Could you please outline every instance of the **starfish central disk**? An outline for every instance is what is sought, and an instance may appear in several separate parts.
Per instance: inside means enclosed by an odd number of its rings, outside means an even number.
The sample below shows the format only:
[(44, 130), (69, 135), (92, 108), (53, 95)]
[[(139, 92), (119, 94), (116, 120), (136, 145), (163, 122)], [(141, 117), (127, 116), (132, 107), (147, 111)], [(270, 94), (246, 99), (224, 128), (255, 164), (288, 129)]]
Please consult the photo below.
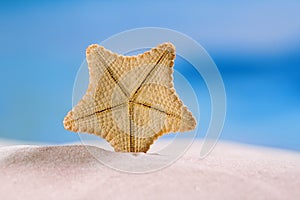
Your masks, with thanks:
[(173, 84), (173, 68), (175, 56), (175, 47), (170, 43), (164, 43), (142, 54), (135, 56), (125, 56), (114, 53), (96, 44), (90, 45), (86, 51), (86, 57), (88, 65), (90, 78), (88, 88), (85, 94), (81, 100), (67, 115), (64, 119), (64, 125), (65, 129), (75, 132), (82, 132), (94, 134), (103, 138), (111, 144), (115, 151), (126, 152), (147, 152), (151, 145), (158, 137), (171, 132), (182, 132), (192, 130), (196, 127), (196, 122), (192, 114), (177, 96)]

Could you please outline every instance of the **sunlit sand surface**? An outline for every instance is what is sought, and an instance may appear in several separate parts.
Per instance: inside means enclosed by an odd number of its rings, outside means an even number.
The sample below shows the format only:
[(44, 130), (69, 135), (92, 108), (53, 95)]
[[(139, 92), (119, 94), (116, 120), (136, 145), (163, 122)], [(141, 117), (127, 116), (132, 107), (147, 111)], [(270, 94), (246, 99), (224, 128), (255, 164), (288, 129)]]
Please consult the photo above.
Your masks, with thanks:
[[(90, 147), (88, 152), (86, 147), (82, 145), (48, 146), (27, 145), (23, 146), (17, 145), (0, 147), (0, 179), (1, 183), (0, 192), (1, 199), (96, 199), (206, 199), (297, 199), (300, 195), (300, 154), (293, 152), (232, 143), (219, 142), (213, 152), (204, 159), (199, 159), (200, 142), (195, 142), (185, 155), (172, 165), (156, 172), (143, 174), (131, 174), (117, 171), (103, 165), (93, 156), (117, 158), (118, 162), (124, 164), (134, 157), (141, 160), (148, 165), (154, 164), (161, 155), (155, 154), (146, 154), (116, 153), (96, 147)], [(93, 155), (89, 154), (92, 149)]]

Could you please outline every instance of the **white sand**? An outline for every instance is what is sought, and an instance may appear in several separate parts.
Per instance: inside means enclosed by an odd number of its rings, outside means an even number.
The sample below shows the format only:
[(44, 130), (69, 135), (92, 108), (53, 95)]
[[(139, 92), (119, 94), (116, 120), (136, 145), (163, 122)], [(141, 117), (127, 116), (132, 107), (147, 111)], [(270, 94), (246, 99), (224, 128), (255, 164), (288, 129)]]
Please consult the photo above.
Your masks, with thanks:
[[(28, 146), (18, 146), (0, 147), (0, 199), (6, 200), (13, 199), (66, 199), (70, 200), (75, 199), (98, 199), (193, 199), (296, 199), (300, 197), (300, 154), (291, 152), (243, 145), (224, 143), (218, 144), (212, 153), (203, 160), (198, 159), (200, 149), (197, 143), (179, 160), (171, 166), (155, 173), (141, 174), (131, 174), (115, 171), (99, 163), (87, 150), (84, 146), (77, 145), (73, 146), (54, 146), (50, 147)], [(117, 156), (120, 163), (125, 162), (134, 155), (111, 153), (96, 147), (92, 147), (94, 153), (98, 156)], [(150, 165), (159, 155), (140, 154), (138, 157), (142, 159)]]

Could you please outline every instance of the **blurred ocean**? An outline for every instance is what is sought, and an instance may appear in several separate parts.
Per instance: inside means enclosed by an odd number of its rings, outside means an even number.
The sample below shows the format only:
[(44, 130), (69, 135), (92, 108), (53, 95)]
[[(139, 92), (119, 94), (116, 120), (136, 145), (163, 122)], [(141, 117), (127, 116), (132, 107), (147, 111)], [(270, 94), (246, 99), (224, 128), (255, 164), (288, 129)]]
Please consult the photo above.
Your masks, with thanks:
[[(64, 130), (62, 123), (63, 118), (72, 105), (72, 91), (76, 73), (85, 57), (85, 49), (89, 44), (98, 43), (112, 35), (131, 28), (153, 26), (169, 28), (185, 33), (200, 43), (212, 57), (219, 69), (224, 81), (227, 97), (227, 115), (221, 139), (295, 150), (300, 151), (300, 1), (254, 1), (244, 2), (234, 0), (215, 3), (203, 3), (196, 1), (151, 1), (146, 2), (134, 1), (127, 3), (120, 1), (32, 1), (0, 1), (0, 83), (1, 87), (0, 110), (0, 139), (4, 138), (53, 143), (64, 143), (78, 140), (77, 135)], [(175, 67), (190, 83), (200, 101), (200, 112), (201, 118), (199, 138), (203, 137), (210, 117), (210, 108), (209, 95), (200, 75), (195, 72), (189, 63), (179, 57), (175, 63)], [(175, 76), (175, 85), (181, 98), (189, 104), (189, 98)]]

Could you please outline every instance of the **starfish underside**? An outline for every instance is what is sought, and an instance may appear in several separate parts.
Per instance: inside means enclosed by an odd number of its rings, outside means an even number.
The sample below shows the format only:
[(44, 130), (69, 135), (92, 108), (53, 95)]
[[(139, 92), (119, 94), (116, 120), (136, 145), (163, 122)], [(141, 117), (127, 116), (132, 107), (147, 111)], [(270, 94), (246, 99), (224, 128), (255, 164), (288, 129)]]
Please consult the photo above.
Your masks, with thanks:
[(161, 135), (171, 132), (182, 132), (191, 130), (195, 128), (196, 122), (192, 114), (177, 96), (173, 84), (173, 68), (175, 56), (175, 47), (170, 43), (164, 43), (142, 54), (135, 56), (128, 56), (118, 55), (96, 44), (90, 45), (86, 51), (86, 55), (90, 76), (89, 85), (86, 93), (81, 100), (67, 115), (64, 120), (64, 127), (68, 130), (76, 132), (84, 132), (97, 135), (108, 141), (113, 147), (115, 151), (128, 152), (147, 152), (153, 142)]

